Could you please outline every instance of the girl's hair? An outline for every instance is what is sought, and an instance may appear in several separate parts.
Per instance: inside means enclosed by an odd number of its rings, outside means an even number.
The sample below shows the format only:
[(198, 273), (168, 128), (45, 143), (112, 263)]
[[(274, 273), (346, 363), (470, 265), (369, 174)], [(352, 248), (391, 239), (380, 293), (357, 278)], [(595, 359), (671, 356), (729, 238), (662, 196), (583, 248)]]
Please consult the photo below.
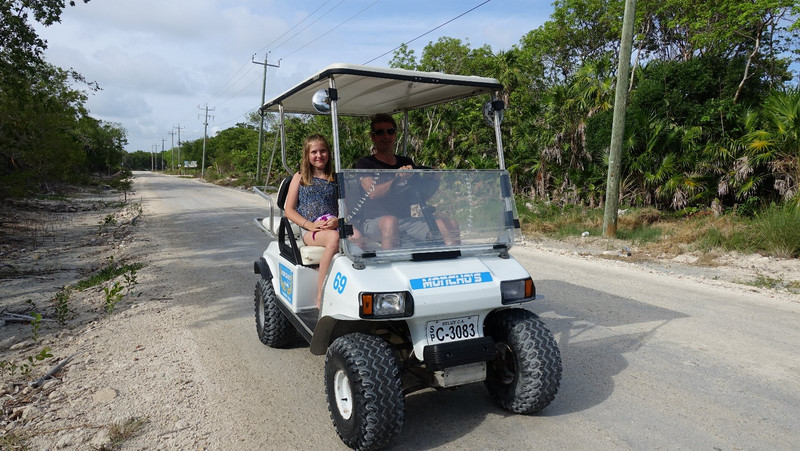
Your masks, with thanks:
[(313, 134), (304, 139), (302, 158), (300, 171), (302, 184), (306, 186), (313, 184), (313, 168), (310, 162), (309, 153), (310, 155), (310, 147), (313, 142), (318, 141), (322, 142), (328, 151), (329, 157), (324, 171), (327, 180), (334, 181), (332, 162), (332, 157), (330, 153), (330, 147), (325, 137), (320, 134)]

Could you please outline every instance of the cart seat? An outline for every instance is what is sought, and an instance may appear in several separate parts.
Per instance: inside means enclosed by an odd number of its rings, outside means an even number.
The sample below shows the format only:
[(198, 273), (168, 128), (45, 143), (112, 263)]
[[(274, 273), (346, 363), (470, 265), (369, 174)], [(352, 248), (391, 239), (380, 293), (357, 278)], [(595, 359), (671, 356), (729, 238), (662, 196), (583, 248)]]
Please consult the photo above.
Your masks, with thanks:
[[(292, 233), (294, 234), (297, 246), (300, 252), (301, 259), (303, 265), (318, 265), (325, 248), (321, 246), (310, 246), (305, 244), (301, 238), (301, 228), (295, 224), (290, 222), (291, 224)], [(272, 223), (272, 231), (277, 237), (280, 227), (280, 217), (276, 217)], [(263, 228), (270, 229), (270, 218), (266, 218), (262, 219)]]
[[(291, 249), (286, 252), (295, 255), (299, 255), (299, 263), (306, 266), (319, 265), (323, 253), (325, 248), (321, 246), (310, 246), (305, 244), (301, 237), (301, 228), (296, 224), (284, 217), (272, 221), (273, 226), (272, 231), (276, 236), (281, 237), (280, 230), (283, 224), (288, 224), (294, 239), (290, 240), (292, 247), (296, 246), (296, 249)], [(277, 205), (283, 215), (288, 188), (291, 181), (292, 177), (287, 177), (281, 183), (278, 190), (277, 201)], [(270, 218), (265, 218), (262, 222), (265, 228), (269, 229), (270, 225)]]

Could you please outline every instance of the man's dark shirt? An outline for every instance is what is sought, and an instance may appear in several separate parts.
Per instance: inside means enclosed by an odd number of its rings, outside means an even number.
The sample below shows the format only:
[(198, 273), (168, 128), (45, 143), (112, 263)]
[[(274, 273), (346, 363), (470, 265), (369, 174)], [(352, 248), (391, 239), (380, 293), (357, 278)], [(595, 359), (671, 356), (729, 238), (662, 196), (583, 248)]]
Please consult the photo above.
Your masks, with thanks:
[[(361, 220), (390, 215), (399, 218), (410, 217), (410, 210), (411, 204), (409, 199), (400, 197), (393, 195), (392, 190), (396, 188), (393, 186), (387, 194), (377, 199), (369, 199), (368, 196), (357, 215), (358, 219)], [(392, 165), (387, 164), (377, 159), (374, 155), (359, 158), (355, 163), (354, 168), (359, 169), (398, 169), (403, 166), (409, 165), (416, 169), (419, 168), (411, 158), (399, 155), (395, 155), (396, 159), (396, 163)], [(387, 182), (396, 176), (394, 173), (383, 173), (376, 177), (372, 177), (376, 185)], [(363, 189), (361, 192), (364, 195)]]

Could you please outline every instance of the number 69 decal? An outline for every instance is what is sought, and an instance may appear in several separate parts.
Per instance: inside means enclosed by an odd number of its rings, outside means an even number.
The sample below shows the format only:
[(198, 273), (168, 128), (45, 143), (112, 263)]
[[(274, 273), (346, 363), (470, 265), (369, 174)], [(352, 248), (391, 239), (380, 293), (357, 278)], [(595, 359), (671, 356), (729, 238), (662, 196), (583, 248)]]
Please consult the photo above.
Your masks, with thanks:
[(333, 288), (340, 294), (342, 294), (346, 286), (347, 282), (347, 277), (338, 272), (335, 276), (333, 283)]

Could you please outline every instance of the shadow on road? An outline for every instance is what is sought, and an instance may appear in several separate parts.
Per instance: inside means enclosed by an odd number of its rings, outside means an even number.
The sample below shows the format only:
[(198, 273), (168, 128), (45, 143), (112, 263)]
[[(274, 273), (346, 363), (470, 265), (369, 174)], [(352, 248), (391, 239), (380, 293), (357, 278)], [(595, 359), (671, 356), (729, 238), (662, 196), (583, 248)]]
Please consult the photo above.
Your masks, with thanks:
[(634, 352), (647, 345), (648, 340), (662, 327), (673, 320), (688, 317), (683, 313), (658, 307), (631, 299), (557, 280), (537, 281), (537, 291), (545, 294), (545, 300), (530, 308), (541, 315), (557, 339), (562, 356), (563, 370), (561, 386), (554, 402), (545, 410), (545, 415), (562, 415), (577, 412), (599, 405), (614, 392), (614, 377), (629, 367), (625, 354)]

